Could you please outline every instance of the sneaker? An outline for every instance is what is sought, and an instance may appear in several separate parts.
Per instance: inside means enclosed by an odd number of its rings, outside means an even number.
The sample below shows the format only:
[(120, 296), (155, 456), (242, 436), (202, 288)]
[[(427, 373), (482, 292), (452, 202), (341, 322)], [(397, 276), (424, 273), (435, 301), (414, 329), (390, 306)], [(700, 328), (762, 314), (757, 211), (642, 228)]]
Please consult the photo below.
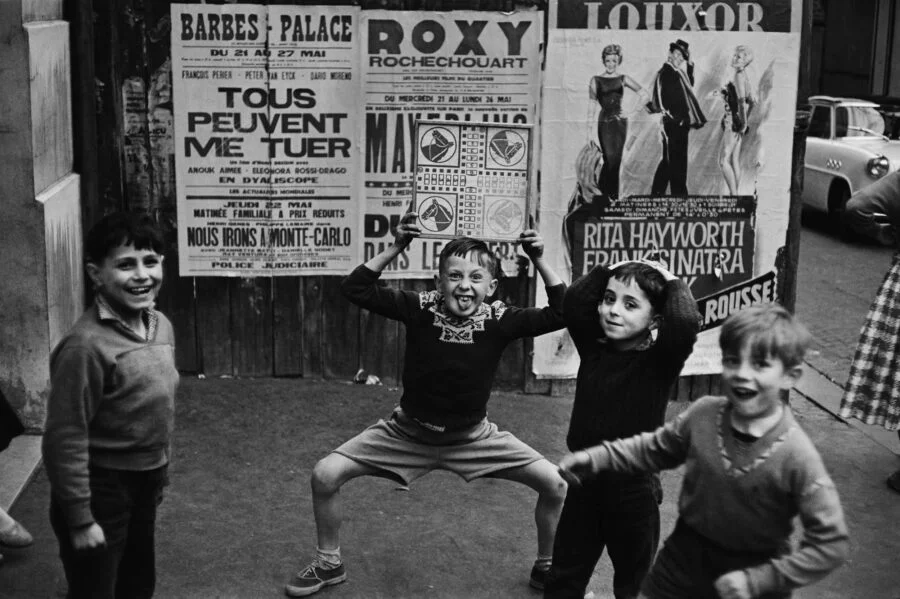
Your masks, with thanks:
[(550, 568), (540, 568), (535, 565), (531, 571), (529, 584), (532, 588), (543, 591), (545, 587), (545, 582)]
[(324, 587), (341, 583), (347, 579), (343, 563), (333, 568), (324, 568), (319, 560), (314, 560), (311, 564), (295, 576), (285, 587), (286, 594), (291, 597), (304, 597), (315, 593)]

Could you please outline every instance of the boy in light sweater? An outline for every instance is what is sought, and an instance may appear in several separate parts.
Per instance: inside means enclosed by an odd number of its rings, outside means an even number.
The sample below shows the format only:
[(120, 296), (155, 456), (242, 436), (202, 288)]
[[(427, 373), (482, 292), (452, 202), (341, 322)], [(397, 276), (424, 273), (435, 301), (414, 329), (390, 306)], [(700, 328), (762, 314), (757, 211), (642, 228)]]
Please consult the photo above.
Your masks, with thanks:
[[(783, 308), (774, 304), (752, 306), (731, 316), (723, 323), (720, 337), (724, 397), (704, 397), (657, 431), (614, 441), (569, 454), (560, 461), (560, 472), (571, 484), (608, 470), (620, 472), (649, 472), (686, 466), (679, 504), (679, 519), (643, 584), (640, 596), (649, 599), (790, 598), (792, 590), (819, 580), (847, 560), (848, 535), (838, 495), (815, 447), (796, 421), (781, 395), (792, 387), (802, 374), (801, 365), (810, 334)], [(793, 518), (799, 514), (804, 534), (797, 549), (790, 546)]]
[(163, 276), (163, 238), (155, 223), (145, 216), (121, 212), (104, 217), (88, 233), (85, 243), (87, 271), (95, 290), (95, 301), (57, 345), (50, 357), (51, 386), (42, 453), (51, 488), (50, 509), (51, 524), (58, 539), (70, 599), (152, 598), (155, 587), (155, 515), (166, 481), (174, 415), (174, 398), (179, 378), (174, 359), (174, 333), (170, 321), (153, 307)]

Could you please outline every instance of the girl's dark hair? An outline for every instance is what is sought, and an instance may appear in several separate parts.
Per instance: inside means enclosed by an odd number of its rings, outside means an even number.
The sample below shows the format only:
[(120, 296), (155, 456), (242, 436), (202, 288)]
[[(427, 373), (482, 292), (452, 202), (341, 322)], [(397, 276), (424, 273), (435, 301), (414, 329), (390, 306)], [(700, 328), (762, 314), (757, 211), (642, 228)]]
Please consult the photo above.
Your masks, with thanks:
[(123, 211), (109, 214), (100, 219), (90, 230), (86, 236), (84, 248), (85, 260), (90, 263), (99, 264), (105, 260), (111, 250), (122, 245), (131, 245), (140, 250), (152, 250), (162, 256), (164, 249), (164, 243), (161, 231), (156, 223), (148, 216), (144, 214)]
[(634, 281), (647, 297), (655, 313), (659, 314), (663, 311), (667, 297), (665, 277), (654, 267), (640, 262), (627, 262), (615, 268), (611, 273), (612, 277), (626, 284)]
[(439, 257), (439, 272), (443, 274), (446, 261), (450, 256), (466, 257), (470, 252), (474, 254), (478, 262), (482, 267), (486, 268), (493, 278), (498, 279), (500, 274), (500, 266), (499, 261), (496, 255), (489, 247), (486, 243), (480, 240), (468, 237), (460, 237), (450, 241), (443, 247)]
[(719, 344), (723, 354), (740, 352), (745, 345), (749, 346), (751, 358), (761, 360), (771, 357), (777, 357), (787, 369), (800, 365), (811, 340), (809, 331), (783, 307), (774, 303), (754, 305), (732, 314), (723, 322), (720, 332)]

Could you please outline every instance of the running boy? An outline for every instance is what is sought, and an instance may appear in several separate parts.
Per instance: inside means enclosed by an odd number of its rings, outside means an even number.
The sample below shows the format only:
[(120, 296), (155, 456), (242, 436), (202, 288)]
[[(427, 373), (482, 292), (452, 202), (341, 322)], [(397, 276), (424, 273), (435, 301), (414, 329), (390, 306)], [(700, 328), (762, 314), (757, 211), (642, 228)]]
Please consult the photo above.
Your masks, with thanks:
[[(650, 599), (789, 598), (792, 590), (820, 579), (844, 562), (848, 552), (848, 537), (839, 497), (818, 453), (781, 397), (802, 375), (801, 363), (810, 338), (808, 332), (781, 306), (768, 304), (753, 306), (731, 316), (721, 325), (722, 381), (725, 397), (704, 397), (657, 431), (596, 446), (564, 457), (559, 468), (567, 478), (585, 479), (607, 470), (619, 472), (651, 472), (686, 465), (679, 503), (679, 519), (642, 587), (642, 596)], [(798, 549), (789, 547), (793, 518), (799, 514), (804, 530)]]
[(132, 213), (115, 213), (100, 220), (90, 231), (85, 240), (86, 269), (96, 292), (95, 301), (51, 353), (51, 385), (42, 453), (51, 488), (50, 519), (58, 540), (70, 598), (152, 598), (155, 586), (155, 515), (167, 477), (170, 438), (173, 426), (175, 393), (179, 378), (174, 361), (174, 334), (170, 321), (153, 307), (163, 276), (163, 240), (152, 220)]
[[(700, 320), (695, 301), (686, 284), (656, 263), (639, 261), (597, 267), (571, 285), (564, 298), (565, 322), (581, 358), (567, 442), (570, 451), (577, 451), (616, 438), (653, 430), (664, 423), (666, 406), (680, 372), (695, 342)], [(661, 488), (657, 474), (640, 473), (605, 473), (579, 487), (569, 487), (556, 535), (552, 566), (546, 581), (545, 598), (582, 598), (595, 566), (606, 546), (614, 568), (613, 590), (617, 599), (636, 597), (643, 579), (651, 565), (659, 541)]]
[(483, 303), (498, 288), (499, 262), (484, 242), (462, 237), (446, 244), (440, 256), (435, 291), (418, 293), (379, 286), (376, 282), (384, 268), (401, 253), (420, 232), (413, 213), (408, 213), (399, 225), (392, 245), (349, 274), (342, 283), (345, 297), (361, 307), (406, 324), (406, 346), (401, 403), (386, 422), (382, 420), (350, 439), (316, 464), (311, 480), (318, 541), (316, 558), (286, 585), (286, 593), (292, 597), (306, 596), (347, 579), (340, 552), (339, 529), (342, 519), (339, 504), (341, 486), (355, 477), (371, 475), (386, 476), (407, 485), (435, 468), (452, 471), (467, 481), (488, 476), (524, 483), (538, 492), (535, 517), (539, 552), (531, 573), (531, 585), (541, 585), (550, 562), (555, 528), (567, 487), (554, 466), (533, 449), (486, 419), (486, 405), (502, 351), (513, 339), (547, 333), (563, 327), (561, 308), (565, 285), (543, 260), (543, 241), (535, 230), (523, 231), (520, 241), (546, 285), (550, 305), (542, 309), (508, 307), (501, 302)]

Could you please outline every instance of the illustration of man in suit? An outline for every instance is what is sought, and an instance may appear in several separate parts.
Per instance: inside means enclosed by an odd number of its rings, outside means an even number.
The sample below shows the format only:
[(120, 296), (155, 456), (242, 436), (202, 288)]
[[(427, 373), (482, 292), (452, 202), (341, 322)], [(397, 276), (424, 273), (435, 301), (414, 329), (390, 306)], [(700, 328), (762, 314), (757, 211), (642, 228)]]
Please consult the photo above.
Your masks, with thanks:
[(700, 128), (707, 122), (692, 88), (694, 84), (694, 65), (690, 58), (689, 45), (683, 40), (679, 39), (669, 45), (669, 55), (667, 61), (659, 70), (652, 87), (652, 96), (646, 106), (649, 112), (662, 114), (663, 133), (662, 138), (662, 157), (652, 183), (651, 195), (665, 195), (668, 187), (672, 196), (688, 196), (687, 183), (687, 167), (688, 135), (691, 128)]

